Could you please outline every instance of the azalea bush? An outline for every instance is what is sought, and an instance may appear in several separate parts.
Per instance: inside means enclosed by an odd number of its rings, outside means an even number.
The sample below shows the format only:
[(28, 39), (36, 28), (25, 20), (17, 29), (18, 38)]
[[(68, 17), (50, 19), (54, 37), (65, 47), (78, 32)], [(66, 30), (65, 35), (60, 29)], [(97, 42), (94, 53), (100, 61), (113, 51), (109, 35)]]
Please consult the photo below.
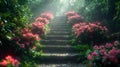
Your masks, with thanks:
[(43, 13), (34, 20), (36, 21), (32, 23), (32, 28), (31, 28), (33, 33), (37, 33), (41, 35), (43, 35), (47, 33), (48, 31), (49, 33), (49, 29), (48, 25), (51, 19), (52, 20), (54, 18), (52, 13), (48, 12), (45, 12)]
[(77, 23), (73, 25), (72, 30), (73, 28), (73, 33), (75, 36), (78, 43), (88, 43), (86, 44), (90, 43), (88, 44), (93, 43), (96, 44), (94, 43), (99, 43), (99, 44), (105, 41), (106, 41), (107, 32), (108, 32), (107, 28), (104, 26), (102, 26), (100, 22), (89, 23), (83, 22), (79, 22), (81, 23)]
[(98, 46), (98, 45), (93, 46), (93, 50), (88, 50), (87, 53), (87, 58), (89, 62), (88, 65), (91, 65), (88, 67), (92, 66), (90, 67), (119, 67), (120, 61), (120, 45), (119, 41), (115, 41), (113, 42), (109, 42), (105, 44), (103, 44)]
[(67, 23), (72, 23), (73, 24), (78, 22), (83, 21), (84, 17), (78, 14), (74, 11), (69, 11), (65, 13), (65, 14), (67, 18)]

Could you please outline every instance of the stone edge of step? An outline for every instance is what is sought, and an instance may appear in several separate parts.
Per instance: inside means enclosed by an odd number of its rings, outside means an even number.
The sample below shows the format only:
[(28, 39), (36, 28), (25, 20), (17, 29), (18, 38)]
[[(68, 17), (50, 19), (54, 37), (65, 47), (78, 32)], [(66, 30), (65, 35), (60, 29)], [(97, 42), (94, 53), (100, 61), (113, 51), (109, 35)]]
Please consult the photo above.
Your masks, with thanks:
[(54, 56), (59, 57), (67, 57), (78, 56), (80, 54), (78, 53), (45, 53), (43, 54), (42, 55), (42, 56), (46, 56), (50, 57), (51, 56), (56, 57)]

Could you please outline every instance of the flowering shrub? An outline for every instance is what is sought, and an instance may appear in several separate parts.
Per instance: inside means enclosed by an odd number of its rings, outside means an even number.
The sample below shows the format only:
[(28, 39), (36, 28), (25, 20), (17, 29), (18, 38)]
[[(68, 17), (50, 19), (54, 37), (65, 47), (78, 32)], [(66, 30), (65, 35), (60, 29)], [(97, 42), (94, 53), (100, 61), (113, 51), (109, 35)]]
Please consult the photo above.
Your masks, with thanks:
[[(91, 63), (93, 67), (103, 67), (103, 66), (107, 67), (107, 65), (117, 65), (120, 63), (120, 43), (117, 41), (112, 42), (114, 43), (107, 43), (104, 45), (98, 45), (100, 46), (95, 45), (93, 48), (93, 51), (89, 52), (87, 58), (90, 63), (90, 65)], [(109, 66), (111, 67), (113, 66)]]
[(40, 17), (45, 18), (48, 20), (52, 20), (54, 17), (52, 13), (48, 12), (45, 12), (41, 14)]
[(42, 35), (46, 34), (47, 31), (49, 31), (47, 27), (49, 26), (46, 26), (50, 23), (48, 22), (54, 18), (52, 13), (48, 12), (45, 12), (41, 14), (39, 18), (38, 16), (35, 20), (36, 21), (32, 23), (32, 28), (31, 28), (33, 33), (34, 33), (37, 34), (35, 33)]
[(50, 23), (49, 22), (49, 20), (47, 20), (47, 18), (38, 17), (34, 20), (37, 22), (40, 22), (46, 24)]
[(74, 11), (68, 11), (70, 12), (66, 12), (65, 14), (67, 17), (67, 21), (68, 19), (67, 23), (76, 23), (82, 21), (83, 18), (84, 20), (84, 17), (78, 14)]
[(5, 67), (8, 66), (8, 67), (13, 66), (18, 67), (20, 63), (17, 59), (14, 58), (10, 55), (9, 55), (5, 57), (5, 59), (0, 62), (0, 66), (4, 67), (5, 65)]
[(67, 16), (67, 17), (76, 15), (77, 13), (74, 11), (69, 11), (64, 14)]
[(32, 24), (32, 28), (31, 29), (33, 33), (36, 33), (40, 35), (43, 35), (45, 31), (44, 30), (45, 24), (41, 22), (33, 22)]
[(106, 27), (101, 25), (99, 22), (95, 23), (90, 23), (80, 22), (82, 23), (78, 23), (74, 24), (72, 28), (73, 28), (73, 32), (78, 40), (79, 41), (83, 42), (84, 43), (91, 43), (91, 42), (95, 43), (99, 43), (104, 40), (105, 36), (106, 38), (107, 28)]

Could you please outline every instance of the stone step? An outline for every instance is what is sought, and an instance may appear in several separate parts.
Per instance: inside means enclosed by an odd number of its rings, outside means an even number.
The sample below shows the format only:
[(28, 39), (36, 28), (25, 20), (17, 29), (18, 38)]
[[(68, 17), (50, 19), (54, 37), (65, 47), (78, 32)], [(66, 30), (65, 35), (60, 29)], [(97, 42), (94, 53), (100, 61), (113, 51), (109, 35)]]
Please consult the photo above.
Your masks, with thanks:
[(57, 45), (65, 45), (70, 41), (68, 40), (43, 40), (40, 42), (44, 45), (48, 45), (52, 44)]
[(42, 49), (43, 51), (43, 53), (79, 53), (75, 50), (74, 50), (72, 46), (68, 45), (43, 45)]
[(70, 29), (65, 29), (56, 28), (49, 30), (52, 31), (63, 31), (63, 32), (65, 31), (68, 32), (66, 31), (70, 32), (72, 30)]
[(78, 61), (77, 62), (78, 56), (80, 54), (76, 53), (44, 53), (46, 54), (42, 54), (43, 59), (41, 59), (41, 63), (77, 63)]
[(70, 35), (72, 33), (70, 32), (61, 32), (51, 31), (47, 34), (50, 35)]
[(54, 26), (55, 25), (60, 25), (65, 26), (63, 25), (69, 26), (69, 24), (65, 23), (61, 22), (63, 23), (58, 23), (54, 22), (54, 23), (49, 24)]
[(39, 66), (37, 67), (86, 67), (86, 66), (80, 63), (67, 63), (65, 64), (39, 64)]
[(46, 39), (50, 40), (48, 39), (52, 40), (50, 39), (57, 40), (68, 40), (72, 38), (68, 35), (48, 35), (44, 38)]
[(71, 30), (62, 29), (64, 30), (60, 29), (62, 30), (54, 29), (49, 30), (52, 32), (52, 31), (57, 32), (71, 32)]
[(63, 29), (67, 28), (71, 28), (71, 26), (67, 25), (50, 25), (49, 27), (54, 29), (55, 28), (59, 28)]

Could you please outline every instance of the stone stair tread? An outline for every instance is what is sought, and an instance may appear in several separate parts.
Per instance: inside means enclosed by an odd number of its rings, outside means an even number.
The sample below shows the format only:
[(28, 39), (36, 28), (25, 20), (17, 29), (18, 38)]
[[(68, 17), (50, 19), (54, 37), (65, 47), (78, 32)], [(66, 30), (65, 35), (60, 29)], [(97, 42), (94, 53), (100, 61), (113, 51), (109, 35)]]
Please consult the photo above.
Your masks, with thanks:
[(71, 33), (69, 32), (59, 32), (51, 31), (53, 32), (49, 32), (48, 35), (69, 35)]
[(69, 37), (69, 35), (46, 35), (46, 37)]
[(41, 47), (43, 48), (42, 49), (43, 53), (78, 53), (78, 51), (74, 50), (72, 46), (68, 45), (45, 45)]
[(78, 53), (74, 54), (76, 53), (46, 53), (45, 55), (45, 53), (41, 55), (43, 58), (42, 60), (41, 58), (41, 63), (52, 63), (50, 64), (55, 63), (62, 63), (60, 64), (65, 63), (78, 63), (77, 57), (78, 59)]
[(70, 40), (72, 38), (68, 35), (48, 35), (44, 38), (47, 39), (52, 39), (55, 40), (53, 39), (57, 40), (61, 40), (59, 39), (64, 40)]
[(72, 33), (70, 32), (65, 32), (67, 31), (63, 32), (57, 32), (51, 31), (48, 33), (65, 33), (63, 34), (68, 33)]
[(37, 67), (86, 67), (86, 66), (80, 63), (79, 64), (75, 63), (68, 63), (66, 64), (39, 64), (39, 66)]
[(50, 56), (48, 57), (52, 56), (63, 57), (70, 57), (79, 55), (79, 53), (45, 53), (41, 55), (44, 56)]
[(68, 40), (43, 40), (40, 42), (44, 45), (50, 45), (51, 44), (58, 45), (62, 44), (60, 45), (65, 45), (70, 41)]
[(61, 42), (66, 41), (71, 41), (69, 40), (56, 40), (52, 39), (54, 40), (48, 40), (46, 39), (41, 41), (57, 41)]
[(66, 47), (71, 48), (73, 46), (69, 45), (42, 45), (42, 47)]
[(70, 26), (66, 25), (52, 25), (49, 27), (54, 29), (55, 28), (62, 28), (60, 29), (65, 28), (70, 28)]
[(57, 33), (55, 34), (60, 33), (64, 33), (61, 35), (65, 35), (67, 33), (72, 33), (69, 31), (63, 31), (65, 32), (58, 31), (56, 32), (55, 30), (48, 33)]
[(49, 30), (52, 31), (72, 31), (69, 29), (63, 29), (57, 28), (59, 29), (56, 28), (54, 29)]

